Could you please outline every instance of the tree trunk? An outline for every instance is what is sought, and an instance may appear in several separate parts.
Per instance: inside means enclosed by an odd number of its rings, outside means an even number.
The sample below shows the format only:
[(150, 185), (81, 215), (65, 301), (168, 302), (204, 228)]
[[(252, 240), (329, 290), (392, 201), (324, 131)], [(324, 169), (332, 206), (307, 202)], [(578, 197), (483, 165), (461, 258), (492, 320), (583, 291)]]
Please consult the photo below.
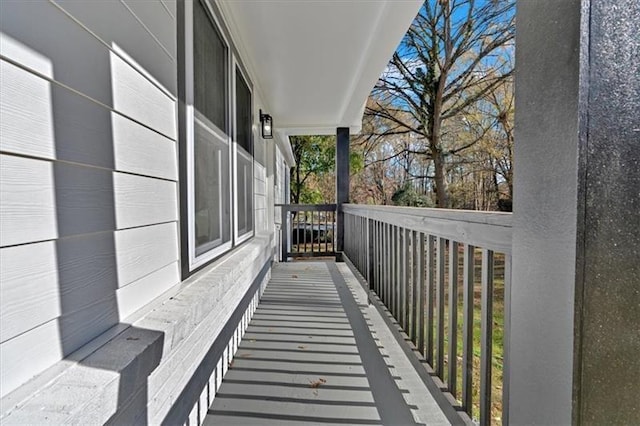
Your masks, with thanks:
[(436, 196), (436, 207), (441, 208), (449, 208), (449, 202), (446, 184), (445, 173), (445, 163), (444, 156), (439, 148), (433, 151), (434, 168)]

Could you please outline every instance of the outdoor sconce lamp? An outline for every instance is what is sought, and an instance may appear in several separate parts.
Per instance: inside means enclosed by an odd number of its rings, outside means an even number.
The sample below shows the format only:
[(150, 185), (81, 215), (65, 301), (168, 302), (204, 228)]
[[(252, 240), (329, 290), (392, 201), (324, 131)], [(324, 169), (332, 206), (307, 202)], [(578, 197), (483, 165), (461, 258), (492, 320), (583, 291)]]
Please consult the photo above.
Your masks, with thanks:
[(260, 112), (260, 117), (261, 127), (262, 139), (273, 139), (273, 129), (272, 125), (273, 121), (272, 117), (268, 114), (263, 114), (261, 109)]

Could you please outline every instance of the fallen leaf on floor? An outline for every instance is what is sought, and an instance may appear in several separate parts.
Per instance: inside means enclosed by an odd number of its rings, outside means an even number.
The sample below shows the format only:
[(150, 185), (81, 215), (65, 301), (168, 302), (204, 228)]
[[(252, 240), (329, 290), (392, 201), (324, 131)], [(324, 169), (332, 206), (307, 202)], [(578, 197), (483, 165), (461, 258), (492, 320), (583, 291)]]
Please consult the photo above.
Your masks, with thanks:
[(292, 275), (292, 278), (298, 278), (298, 276), (296, 275)]
[(306, 346), (302, 345), (300, 345), (299, 344), (298, 349), (302, 349), (302, 350), (306, 349)]
[(320, 378), (318, 380), (314, 381), (310, 381), (310, 387), (313, 388), (317, 388), (321, 385), (326, 383), (326, 379)]

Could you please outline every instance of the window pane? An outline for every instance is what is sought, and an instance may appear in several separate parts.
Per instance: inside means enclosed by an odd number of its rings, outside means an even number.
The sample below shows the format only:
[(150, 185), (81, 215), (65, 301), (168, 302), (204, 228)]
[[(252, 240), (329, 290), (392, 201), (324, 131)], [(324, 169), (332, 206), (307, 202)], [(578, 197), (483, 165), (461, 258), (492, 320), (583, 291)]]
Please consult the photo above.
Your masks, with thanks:
[(237, 217), (238, 227), (238, 234), (242, 235), (253, 230), (253, 176), (252, 171), (253, 163), (253, 159), (243, 148), (238, 147), (237, 166), (237, 187), (238, 193), (237, 197), (238, 209)]
[(236, 93), (236, 131), (237, 153), (237, 168), (236, 172), (237, 188), (237, 216), (238, 232), (239, 236), (245, 234), (253, 229), (253, 173), (252, 175), (253, 161), (252, 120), (251, 113), (252, 115), (251, 93), (248, 85), (245, 81), (239, 69), (236, 66), (236, 76), (235, 81)]
[(252, 111), (251, 102), (251, 93), (248, 86), (242, 76), (240, 70), (236, 67), (236, 124), (237, 128), (236, 133), (236, 141), (246, 152), (253, 156), (252, 135), (252, 122), (251, 115)]
[(198, 1), (194, 1), (194, 102), (196, 110), (206, 117), (221, 130), (227, 134), (226, 108), (227, 104), (226, 88), (227, 75), (227, 48), (221, 36), (212, 23), (202, 4)]
[(196, 256), (201, 254), (230, 240), (230, 197), (228, 149), (228, 145), (220, 140), (217, 136), (198, 121), (195, 122), (195, 147), (194, 151), (195, 195), (194, 199), (195, 209), (195, 230)]

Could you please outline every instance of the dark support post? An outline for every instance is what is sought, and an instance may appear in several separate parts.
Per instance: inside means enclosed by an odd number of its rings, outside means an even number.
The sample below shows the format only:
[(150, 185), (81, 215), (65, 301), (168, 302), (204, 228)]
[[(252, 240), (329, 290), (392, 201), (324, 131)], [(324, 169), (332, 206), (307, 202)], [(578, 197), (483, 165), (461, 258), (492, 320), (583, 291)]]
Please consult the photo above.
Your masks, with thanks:
[(640, 112), (640, 37), (640, 3), (636, 0), (518, 0), (516, 46), (515, 165), (513, 232), (510, 342), (508, 383), (510, 424), (637, 424), (640, 375), (640, 308), (638, 246), (640, 239)]
[(350, 177), (349, 166), (349, 144), (350, 140), (348, 127), (337, 127), (336, 142), (336, 197), (337, 211), (336, 234), (336, 260), (340, 261), (344, 250), (344, 214), (342, 208), (344, 203), (349, 203), (349, 181)]

